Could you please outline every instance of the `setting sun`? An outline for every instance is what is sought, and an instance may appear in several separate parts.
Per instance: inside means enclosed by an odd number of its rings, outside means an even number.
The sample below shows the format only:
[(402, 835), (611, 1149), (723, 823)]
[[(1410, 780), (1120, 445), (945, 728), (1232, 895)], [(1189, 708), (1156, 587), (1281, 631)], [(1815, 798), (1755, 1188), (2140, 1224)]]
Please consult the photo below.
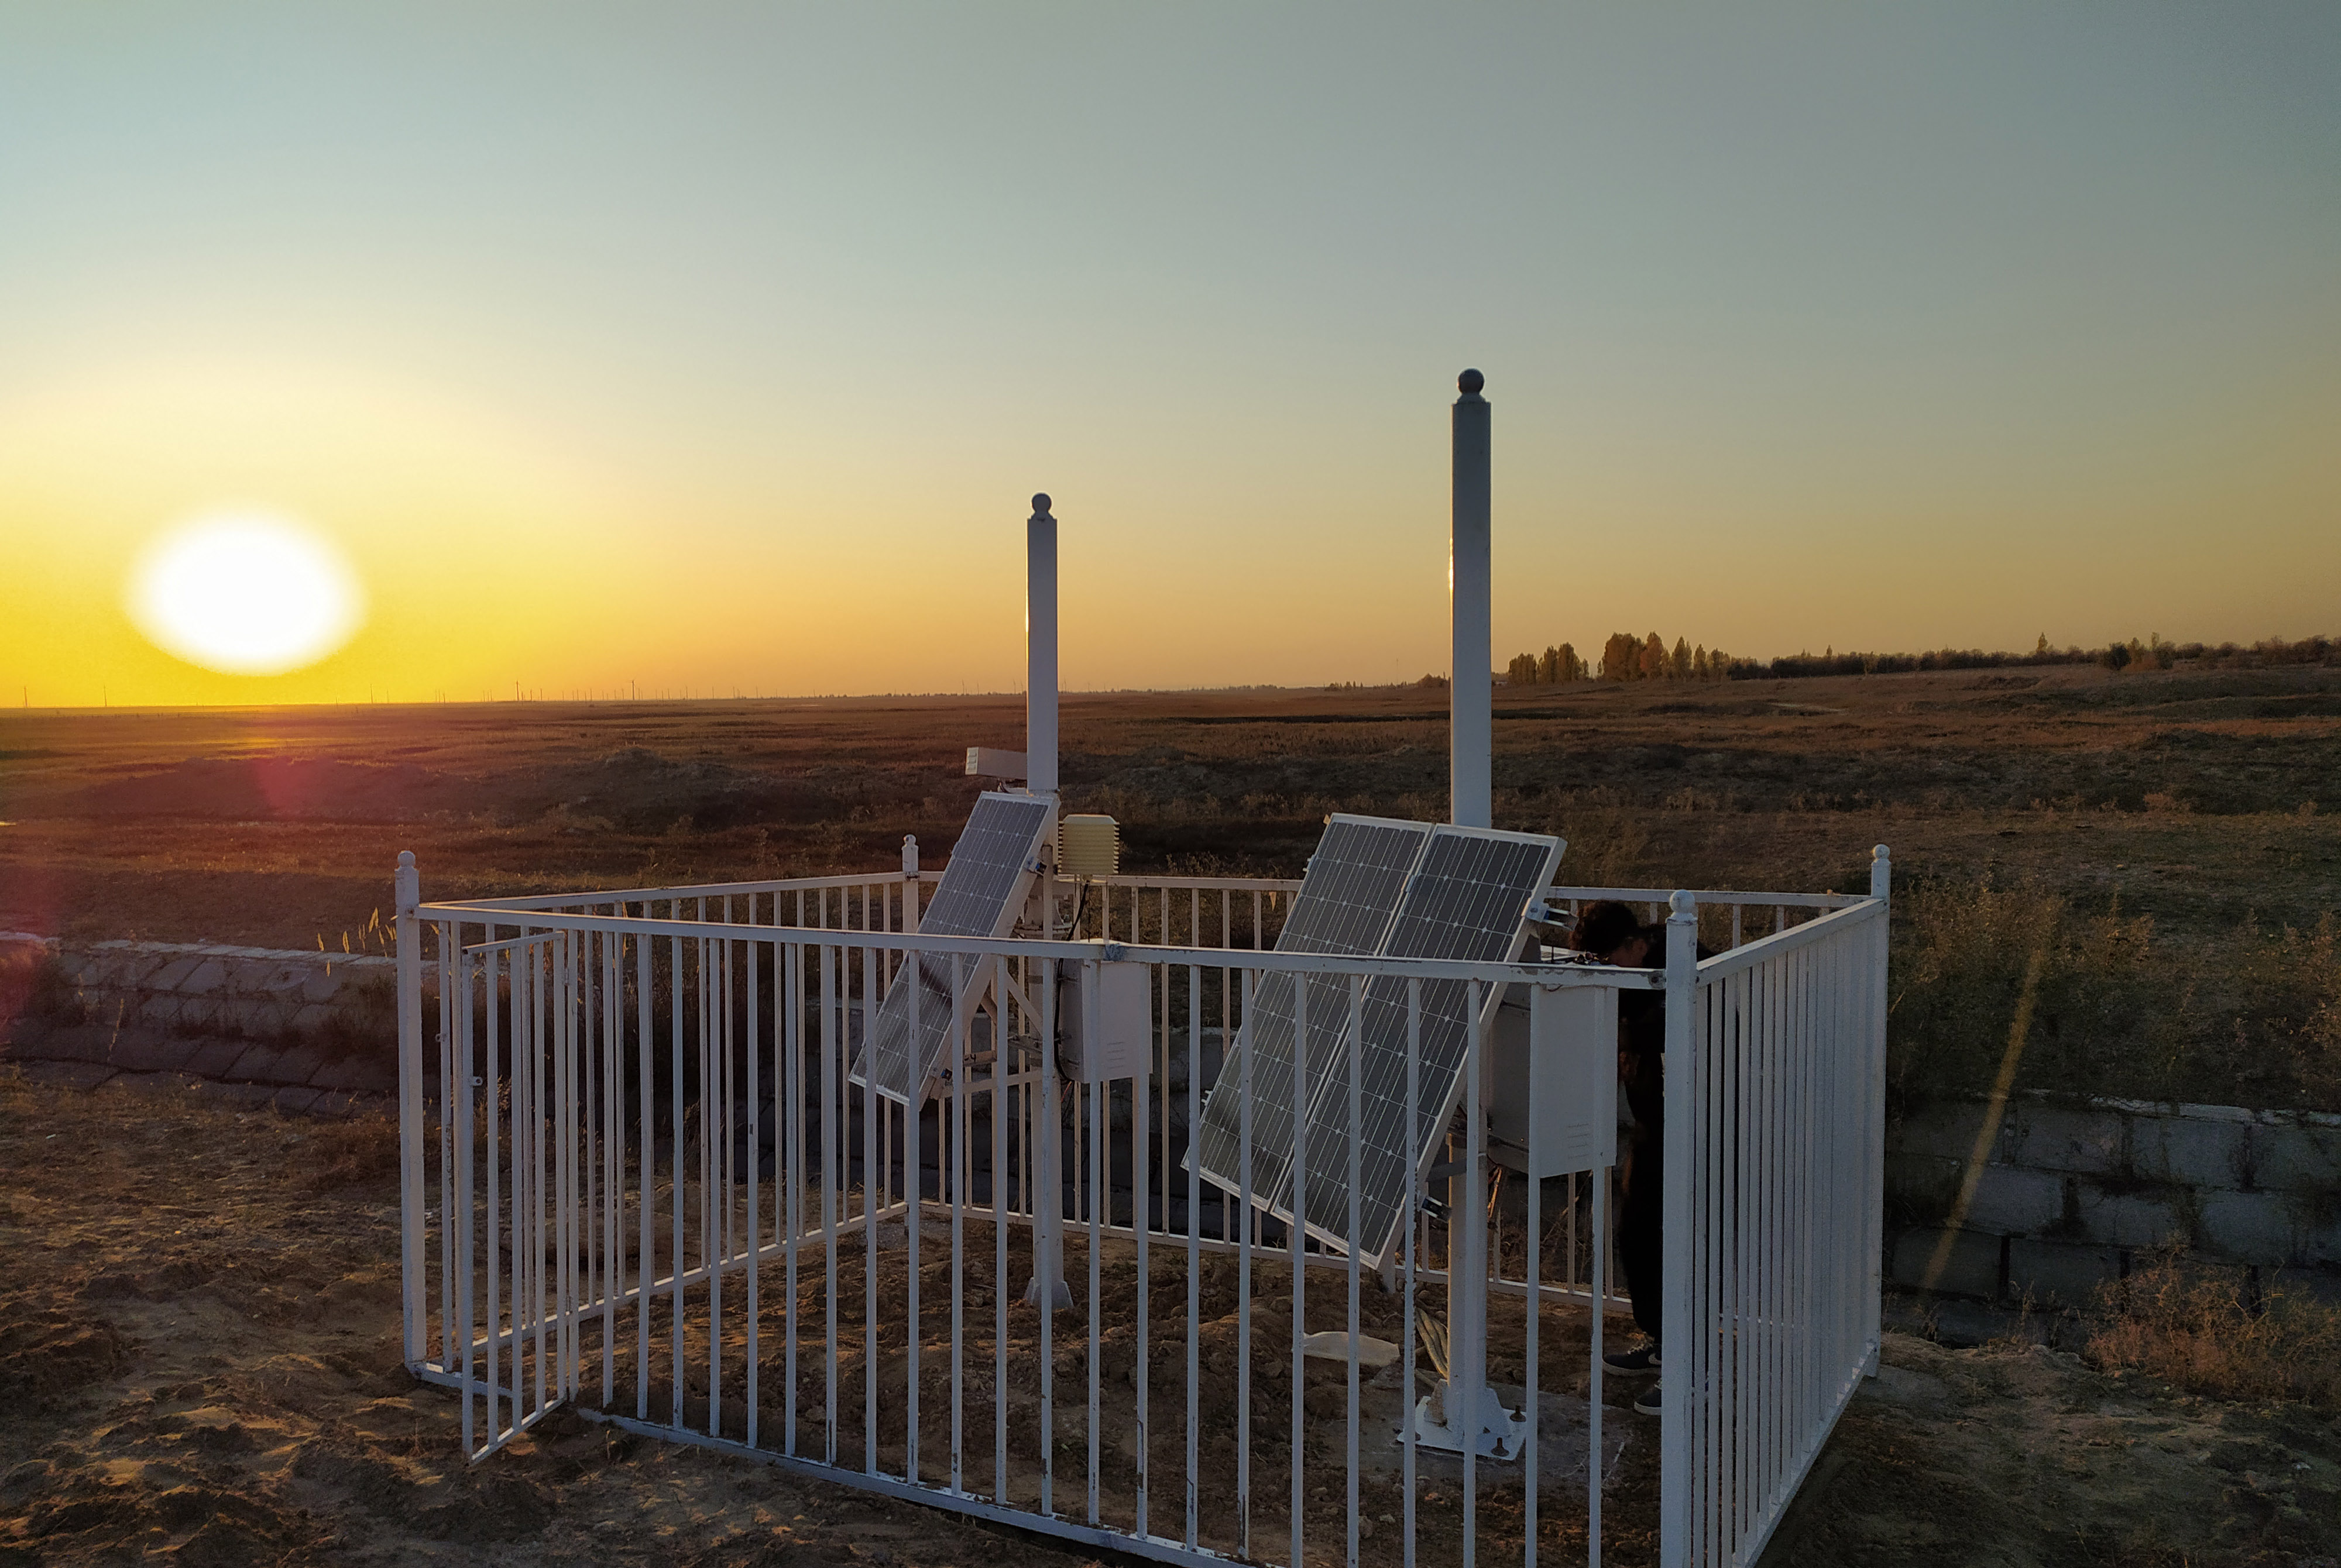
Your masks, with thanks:
[(125, 603), (132, 620), (154, 645), (187, 662), (232, 675), (275, 675), (314, 663), (344, 646), (365, 618), (365, 592), (344, 555), (330, 541), (298, 522), (265, 513), (239, 511), (205, 514), (175, 526), (155, 541), (133, 565)]

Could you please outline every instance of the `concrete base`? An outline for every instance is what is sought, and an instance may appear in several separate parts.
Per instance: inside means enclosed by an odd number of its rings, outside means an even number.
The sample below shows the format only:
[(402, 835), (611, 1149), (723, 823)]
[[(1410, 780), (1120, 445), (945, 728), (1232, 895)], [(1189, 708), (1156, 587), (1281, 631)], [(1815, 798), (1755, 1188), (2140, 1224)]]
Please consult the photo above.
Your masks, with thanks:
[(1479, 1418), (1475, 1421), (1450, 1414), (1444, 1423), (1435, 1417), (1434, 1405), (1445, 1404), (1445, 1391), (1421, 1398), (1415, 1405), (1407, 1422), (1420, 1447), (1460, 1454), (1469, 1448), (1482, 1457), (1509, 1461), (1518, 1460), (1525, 1444), (1528, 1426), (1527, 1418), (1505, 1406), (1494, 1390), (1484, 1386), (1479, 1390)]

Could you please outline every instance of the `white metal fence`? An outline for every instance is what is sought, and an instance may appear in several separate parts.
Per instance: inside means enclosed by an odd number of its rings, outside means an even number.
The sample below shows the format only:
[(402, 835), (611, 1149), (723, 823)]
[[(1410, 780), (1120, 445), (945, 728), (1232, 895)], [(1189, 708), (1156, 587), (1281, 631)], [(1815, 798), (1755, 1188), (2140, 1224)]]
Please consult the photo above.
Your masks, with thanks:
[[(1269, 950), (1295, 883), (1116, 877), (1087, 891), (1078, 942), (920, 938), (917, 873), (423, 905), (407, 856), (399, 887), (406, 1358), (417, 1374), (461, 1394), (466, 1452), (483, 1458), (553, 1408), (1158, 1559), (1416, 1563), (1599, 1557), (1604, 1484), (1620, 1473), (1620, 1444), (1657, 1443), (1664, 1563), (1752, 1561), (1876, 1346), (1884, 920), (1882, 854), (1875, 896), (1676, 894), (1665, 972), (1284, 955)], [(1538, 1182), (1489, 1173), (1479, 1116), (1462, 1116), (1449, 1154), (1407, 1194), (1402, 1249), (1382, 1275), (1201, 1180), (1185, 1146), (1258, 977), (1277, 968), (1328, 977), (1360, 1008), (1370, 978), (1463, 982), (1477, 1006), (1500, 986), (1666, 989), (1669, 1040), (1667, 1221), (1667, 1402), (1657, 1429), (1604, 1408), (1599, 1300), (1618, 1302), (1608, 1258), (1608, 1170)], [(954, 1025), (944, 1096), (913, 1115), (850, 1074), (865, 1016), (911, 952), (990, 979), (990, 1003)], [(1424, 1449), (1405, 1420), (1444, 1335), (1451, 1244), (1487, 1267), (1487, 1333), (1456, 1335), (1451, 1350), (1527, 1414), (1528, 1452), (1513, 1464)], [(1155, 1025), (1145, 1074), (1084, 1084), (1054, 1061), (1060, 977), (1104, 958), (1148, 966)], [(1360, 1140), (1288, 1152), (1338, 1183)], [(1490, 1041), (1472, 1032), (1466, 1105), (1487, 1093)], [(1725, 954), (1700, 966), (1687, 945), (1702, 918)], [(1656, 889), (1556, 889), (1561, 897), (1666, 900)], [(1423, 1085), (1409, 1037), (1410, 1090), (1434, 1103), (1446, 1085)]]

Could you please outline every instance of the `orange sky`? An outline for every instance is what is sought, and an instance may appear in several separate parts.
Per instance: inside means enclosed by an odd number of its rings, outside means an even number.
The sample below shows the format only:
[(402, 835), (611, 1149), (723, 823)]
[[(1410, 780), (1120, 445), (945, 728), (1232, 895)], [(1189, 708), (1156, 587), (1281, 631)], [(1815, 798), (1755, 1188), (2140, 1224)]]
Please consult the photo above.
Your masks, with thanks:
[[(1734, 12), (1378, 15), (1342, 28), (1307, 10), (1114, 13), (1035, 8), (785, 16), (717, 9), (588, 23), (529, 14), (116, 18), (71, 8), (0, 21), (0, 689), (36, 705), (459, 699), (622, 689), (703, 694), (1012, 689), (1021, 684), (1021, 521), (1031, 491), (1050, 490), (1064, 525), (1064, 680), (1075, 687), (1385, 680), (1445, 669), (1446, 405), (1465, 363), (1485, 369), (1496, 415), (1496, 666), (1516, 649), (1653, 629), (1743, 652), (2288, 635), (2341, 630), (2341, 194), (2340, 20), (2330, 11), (2091, 13), (1756, 21)], [(347, 648), (309, 670), (265, 679), (214, 676), (149, 647), (123, 614), (124, 574), (141, 546), (176, 519), (234, 502), (302, 517), (351, 553), (374, 613)]]

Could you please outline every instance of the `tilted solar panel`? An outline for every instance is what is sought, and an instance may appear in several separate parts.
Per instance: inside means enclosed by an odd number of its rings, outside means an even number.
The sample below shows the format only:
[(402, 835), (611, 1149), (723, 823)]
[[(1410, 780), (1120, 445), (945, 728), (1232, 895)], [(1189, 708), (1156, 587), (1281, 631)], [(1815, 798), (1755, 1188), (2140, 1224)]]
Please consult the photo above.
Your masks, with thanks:
[[(1048, 799), (989, 792), (979, 797), (919, 925), (921, 934), (989, 938), (1006, 935), (1024, 905), (1052, 811)], [(866, 1066), (874, 1066), (877, 1089), (900, 1101), (916, 1097), (925, 1087), (950, 1032), (955, 1002), (952, 958), (947, 954), (920, 954), (899, 968), (877, 1011), (866, 1041), (850, 1069), (853, 1081), (862, 1082)], [(915, 1032), (912, 1020), (914, 987), (917, 998)]]
[[(1404, 979), (1380, 977), (1364, 987), (1359, 1084), (1359, 1238), (1361, 1255), (1380, 1256), (1401, 1215), (1409, 1176), (1444, 1131), (1460, 1089), (1471, 1026), (1469, 987), (1459, 980), (1421, 981), (1416, 1126), (1406, 1124), (1409, 987)], [(1442, 826), (1435, 830), (1406, 889), (1380, 950), (1386, 955), (1480, 962), (1506, 962), (1517, 953), (1528, 905), (1549, 885), (1563, 847), (1556, 839)], [(1345, 1247), (1350, 1243), (1348, 1184), (1350, 1115), (1347, 1027), (1350, 998), (1340, 997), (1343, 1039), (1310, 1093), (1304, 1193), (1310, 1229)], [(1497, 999), (1483, 991), (1483, 1007)]]
[[(1241, 1095), (1246, 1057), (1250, 1062), (1251, 1152), (1250, 1191), (1260, 1200), (1282, 1190), (1291, 1152), (1299, 991), (1290, 974), (1269, 972), (1260, 976), (1241, 1033), (1207, 1097), (1194, 1145), (1201, 1173), (1231, 1192), (1241, 1191)], [(1276, 944), (1276, 951), (1365, 956), (1377, 951), (1431, 829), (1428, 824), (1336, 814), (1330, 819)], [(1305, 995), (1309, 1032), (1304, 1084), (1313, 1080), (1340, 1047), (1348, 1010), (1347, 988), (1336, 979), (1310, 976)]]

